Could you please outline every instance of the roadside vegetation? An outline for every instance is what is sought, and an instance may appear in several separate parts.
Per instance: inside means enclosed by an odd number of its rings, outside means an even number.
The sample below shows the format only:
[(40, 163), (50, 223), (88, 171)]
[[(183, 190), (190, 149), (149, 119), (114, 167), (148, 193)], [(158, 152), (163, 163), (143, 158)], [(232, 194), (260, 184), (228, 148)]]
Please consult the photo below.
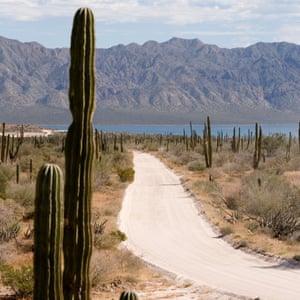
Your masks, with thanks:
[(136, 137), (136, 149), (150, 152), (159, 157), (170, 167), (182, 176), (182, 182), (189, 193), (193, 194), (208, 219), (216, 228), (220, 234), (237, 248), (243, 248), (263, 254), (269, 254), (299, 260), (300, 246), (300, 147), (298, 138), (281, 134), (265, 135), (258, 124), (253, 124), (253, 130), (242, 137), (238, 128), (232, 128), (232, 135), (223, 135), (222, 131), (215, 136), (210, 136), (210, 121), (206, 122), (203, 133), (196, 133), (191, 126), (191, 131), (182, 135), (170, 135), (142, 136)]
[[(64, 147), (65, 133), (55, 133), (46, 137), (35, 133), (30, 137), (24, 137), (20, 132), (20, 126), (15, 126), (10, 133), (5, 131), (0, 139), (10, 153), (19, 144), (18, 154), (11, 160), (9, 156), (0, 163), (0, 281), (0, 293), (3, 286), (8, 287), (8, 294), (18, 299), (25, 298), (31, 299), (33, 290), (33, 255), (34, 249), (33, 230), (35, 186), (38, 170), (45, 163), (55, 163), (64, 171)], [(134, 178), (134, 172), (132, 164), (132, 154), (123, 147), (120, 135), (95, 132), (95, 140), (97, 144), (93, 170), (92, 226), (93, 230), (93, 253), (90, 273), (91, 279), (93, 299), (103, 299), (98, 294), (115, 291), (116, 295), (126, 288), (132, 287), (139, 283), (139, 279), (143, 280), (143, 274), (150, 274), (143, 263), (126, 250), (120, 247), (120, 243), (126, 239), (126, 235), (118, 229), (118, 215), (121, 208), (123, 195), (126, 187)], [(9, 134), (11, 140), (14, 135), (14, 144), (7, 142)]]
[[(279, 134), (259, 136), (259, 126), (253, 125), (253, 131), (244, 136), (240, 136), (238, 128), (234, 129), (232, 136), (223, 136), (222, 131), (216, 136), (210, 136), (210, 123), (203, 134), (194, 132), (191, 125), (191, 131), (182, 135), (155, 135), (95, 132), (95, 157), (93, 169), (93, 201), (92, 205), (93, 253), (90, 273), (93, 299), (117, 299), (121, 291), (128, 288), (142, 288), (146, 283), (149, 287), (149, 277), (153, 283), (160, 275), (147, 267), (144, 263), (119, 245), (126, 239), (126, 235), (118, 229), (118, 218), (125, 189), (134, 178), (132, 159), (132, 150), (151, 152), (182, 176), (182, 182), (188, 192), (193, 195), (206, 216), (220, 234), (237, 248), (250, 249), (258, 253), (275, 255), (299, 261), (300, 251), (300, 150), (298, 138)], [(32, 260), (34, 248), (33, 231), (35, 184), (37, 173), (43, 163), (48, 162), (58, 164), (64, 173), (64, 133), (55, 133), (46, 137), (35, 134), (31, 137), (25, 137), (20, 126), (16, 126), (12, 132), (3, 132), (0, 143), (6, 146), (1, 149), (2, 154), (0, 168), (0, 263), (1, 285), (9, 288), (9, 293), (19, 298), (30, 298), (33, 290), (33, 277)]]

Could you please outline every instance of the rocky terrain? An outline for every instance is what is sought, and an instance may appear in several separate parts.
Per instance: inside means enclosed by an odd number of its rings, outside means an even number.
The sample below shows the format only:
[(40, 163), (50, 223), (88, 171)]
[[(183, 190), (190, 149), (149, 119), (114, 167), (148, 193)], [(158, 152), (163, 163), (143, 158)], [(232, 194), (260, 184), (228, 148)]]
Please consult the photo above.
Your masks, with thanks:
[[(198, 39), (189, 40), (174, 38), (166, 42), (160, 43), (149, 41), (142, 45), (134, 44), (120, 45), (106, 49), (97, 49), (96, 57), (97, 87), (97, 108), (95, 116), (95, 123), (179, 123), (192, 121), (200, 123), (209, 114), (215, 122), (238, 122), (257, 121), (266, 122), (299, 120), (300, 107), (300, 46), (283, 42), (277, 43), (260, 43), (244, 48), (225, 49), (203, 43)], [(67, 123), (70, 118), (68, 107), (68, 84), (69, 50), (65, 48), (61, 49), (48, 49), (35, 42), (25, 43), (0, 37), (0, 120), (7, 122), (23, 122), (44, 124), (49, 123)]]

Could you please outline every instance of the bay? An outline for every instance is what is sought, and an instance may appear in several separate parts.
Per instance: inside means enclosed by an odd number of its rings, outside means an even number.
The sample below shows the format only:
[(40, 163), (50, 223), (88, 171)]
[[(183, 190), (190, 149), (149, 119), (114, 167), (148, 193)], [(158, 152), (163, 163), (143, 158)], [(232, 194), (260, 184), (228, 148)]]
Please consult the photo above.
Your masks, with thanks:
[[(101, 130), (104, 132), (124, 133), (139, 134), (161, 134), (165, 135), (169, 134), (176, 135), (182, 135), (184, 132), (188, 135), (190, 135), (190, 127), (189, 123), (184, 125), (95, 125), (94, 128), (100, 131)], [(237, 135), (239, 128), (242, 136), (246, 135), (250, 132), (255, 133), (255, 124), (211, 124), (211, 131), (213, 136), (216, 136), (217, 134), (222, 132), (224, 136), (225, 135), (231, 136), (233, 133), (233, 128), (235, 128)], [(288, 123), (286, 124), (260, 124), (264, 135), (281, 134), (289, 135), (290, 132), (294, 136), (298, 136), (298, 123)], [(68, 129), (68, 125), (40, 125), (44, 128), (66, 131)], [(192, 127), (198, 135), (202, 135), (203, 129), (203, 124), (193, 124)]]

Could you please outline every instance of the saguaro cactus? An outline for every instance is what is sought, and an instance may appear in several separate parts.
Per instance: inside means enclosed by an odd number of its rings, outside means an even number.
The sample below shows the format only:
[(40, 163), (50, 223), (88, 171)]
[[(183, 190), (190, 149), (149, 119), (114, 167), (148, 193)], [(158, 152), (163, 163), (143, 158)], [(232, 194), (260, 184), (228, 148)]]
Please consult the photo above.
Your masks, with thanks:
[(132, 291), (123, 291), (120, 296), (119, 300), (137, 300), (139, 299), (136, 293)]
[(54, 300), (63, 299), (62, 290), (62, 259), (61, 250), (63, 242), (63, 196), (62, 173), (59, 167), (53, 164), (45, 164), (39, 171), (36, 184), (35, 208), (34, 223), (34, 300), (41, 300), (45, 299)]
[(203, 151), (204, 153), (206, 166), (207, 168), (211, 168), (212, 166), (212, 147), (211, 134), (210, 119), (208, 115), (207, 119), (207, 123), (204, 124), (203, 135)]
[(64, 252), (64, 270), (63, 279), (64, 299), (89, 299), (89, 270), (92, 247), (91, 214), (91, 197), (92, 167), (94, 151), (92, 118), (95, 107), (95, 73), (94, 69), (95, 49), (94, 17), (92, 11), (87, 8), (80, 8), (76, 13), (74, 17), (71, 40), (71, 55), (70, 78), (69, 96), (70, 108), (73, 119), (67, 133), (65, 149), (65, 170), (66, 174), (65, 183), (65, 224), (63, 248)]
[(258, 168), (259, 163), (260, 161), (261, 155), (262, 137), (262, 130), (261, 126), (258, 126), (258, 123), (256, 123), (255, 128), (255, 146), (253, 158), (253, 167), (254, 169)]

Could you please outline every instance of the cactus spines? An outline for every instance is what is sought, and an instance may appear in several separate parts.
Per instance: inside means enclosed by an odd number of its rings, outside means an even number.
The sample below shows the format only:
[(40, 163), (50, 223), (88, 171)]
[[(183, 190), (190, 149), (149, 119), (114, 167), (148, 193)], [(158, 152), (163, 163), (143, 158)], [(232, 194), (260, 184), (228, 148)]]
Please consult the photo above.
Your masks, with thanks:
[(63, 196), (62, 173), (59, 167), (53, 164), (45, 164), (40, 169), (37, 177), (36, 186), (35, 206), (34, 225), (34, 300), (49, 299), (63, 299), (62, 292), (62, 258), (61, 251), (63, 240)]
[(132, 291), (123, 291), (120, 296), (119, 300), (137, 300), (139, 299), (136, 293)]
[(64, 299), (89, 299), (89, 291), (90, 287), (89, 276), (89, 270), (92, 247), (91, 212), (91, 197), (92, 167), (94, 151), (94, 144), (92, 118), (95, 107), (95, 73), (94, 69), (95, 49), (94, 17), (92, 11), (87, 8), (80, 8), (74, 16), (71, 40), (71, 55), (70, 78), (69, 96), (70, 108), (72, 114), (73, 120), (68, 130), (65, 148), (65, 170), (66, 174), (65, 185), (65, 223), (63, 249), (64, 255), (64, 270), (63, 279)]

